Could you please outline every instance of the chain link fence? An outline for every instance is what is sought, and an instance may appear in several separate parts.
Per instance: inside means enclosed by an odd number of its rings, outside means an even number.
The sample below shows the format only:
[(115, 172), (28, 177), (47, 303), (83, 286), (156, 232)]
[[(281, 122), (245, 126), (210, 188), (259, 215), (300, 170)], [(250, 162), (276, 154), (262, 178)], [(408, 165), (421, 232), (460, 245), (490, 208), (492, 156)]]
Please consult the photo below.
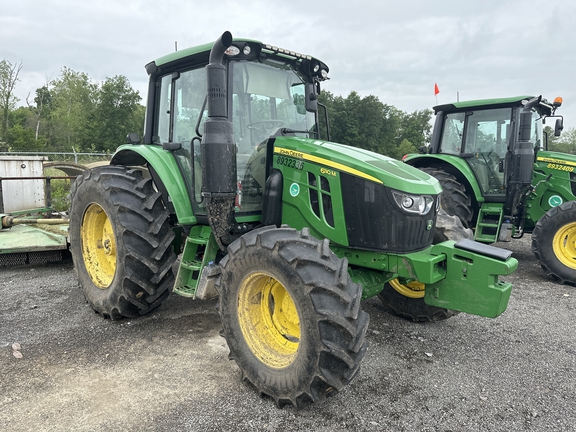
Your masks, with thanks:
[(94, 162), (104, 161), (108, 161), (112, 158), (112, 153), (88, 153), (71, 151), (73, 152), (0, 152), (0, 156), (47, 156), (49, 161), (69, 162), (82, 165)]

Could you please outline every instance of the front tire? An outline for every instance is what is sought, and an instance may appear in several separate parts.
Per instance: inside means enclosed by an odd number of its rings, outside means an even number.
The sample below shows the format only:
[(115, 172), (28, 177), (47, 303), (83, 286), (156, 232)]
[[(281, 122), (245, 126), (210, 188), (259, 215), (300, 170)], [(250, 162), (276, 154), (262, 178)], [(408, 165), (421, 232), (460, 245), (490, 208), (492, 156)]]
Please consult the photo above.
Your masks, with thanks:
[(279, 408), (288, 402), (298, 407), (307, 402), (319, 402), (335, 394), (353, 379), (357, 373), (367, 348), (364, 338), (369, 322), (369, 316), (360, 309), (361, 287), (351, 281), (347, 269), (347, 260), (337, 258), (330, 249), (328, 240), (321, 241), (310, 235), (307, 227), (300, 231), (285, 227), (264, 227), (248, 233), (228, 246), (228, 254), (220, 263), (222, 274), (216, 285), (220, 295), (220, 312), (224, 336), (230, 349), (230, 358), (235, 360), (242, 372), (243, 379), (252, 383), (260, 394), (270, 396)]
[(546, 273), (558, 282), (565, 284), (576, 285), (576, 201), (569, 201), (549, 210), (538, 221), (532, 235), (532, 250), (537, 260)]
[(117, 319), (124, 317), (136, 317), (149, 312), (157, 307), (167, 298), (174, 281), (172, 266), (176, 258), (171, 247), (174, 234), (169, 225), (167, 211), (162, 202), (160, 193), (154, 189), (151, 178), (142, 178), (140, 171), (117, 166), (104, 166), (87, 171), (77, 178), (71, 189), (72, 202), (70, 212), (70, 247), (78, 280), (87, 301), (94, 310), (106, 318)]
[(383, 289), (378, 295), (385, 309), (395, 315), (416, 322), (435, 322), (447, 319), (460, 313), (452, 310), (429, 305), (425, 303), (424, 299), (425, 285), (418, 282), (414, 282), (407, 284), (401, 283), (397, 278), (384, 285)]

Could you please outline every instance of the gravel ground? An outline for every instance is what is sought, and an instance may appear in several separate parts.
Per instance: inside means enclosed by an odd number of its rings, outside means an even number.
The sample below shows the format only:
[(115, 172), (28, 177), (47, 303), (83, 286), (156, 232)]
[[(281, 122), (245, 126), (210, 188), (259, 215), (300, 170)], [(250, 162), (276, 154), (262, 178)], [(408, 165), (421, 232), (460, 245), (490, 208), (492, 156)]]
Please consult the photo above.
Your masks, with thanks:
[(71, 263), (41, 266), (0, 269), (0, 431), (72, 430), (79, 431), (151, 431), (160, 430), (223, 431), (416, 431), (561, 431), (574, 430), (576, 422), (576, 353), (574, 349), (576, 288), (559, 285), (546, 278), (530, 253), (530, 236), (506, 245), (520, 261), (519, 271), (507, 278), (515, 284), (507, 312), (494, 320), (462, 314), (437, 324), (415, 324), (384, 313), (377, 298), (366, 301), (363, 308), (371, 315), (368, 352), (356, 381), (328, 401), (299, 410), (289, 407), (277, 409), (270, 399), (259, 397), (251, 386), (241, 381), (238, 367), (227, 359), (228, 349), (219, 334), (220, 324), (214, 301), (204, 302), (173, 296), (153, 314), (138, 319), (110, 322), (93, 313), (78, 288)]

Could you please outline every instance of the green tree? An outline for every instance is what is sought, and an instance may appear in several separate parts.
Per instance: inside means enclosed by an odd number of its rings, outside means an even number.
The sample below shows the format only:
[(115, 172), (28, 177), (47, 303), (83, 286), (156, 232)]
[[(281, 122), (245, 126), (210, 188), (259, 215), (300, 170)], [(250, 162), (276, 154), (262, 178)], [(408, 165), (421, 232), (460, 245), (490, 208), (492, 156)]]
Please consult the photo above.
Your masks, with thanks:
[[(38, 141), (42, 129), (41, 127), (43, 123), (47, 123), (47, 119), (49, 118), (52, 102), (52, 95), (47, 83), (47, 85), (37, 89), (35, 93), (34, 103), (32, 106), (27, 97), (26, 101), (29, 108), (34, 117), (34, 121), (35, 139)], [(49, 128), (44, 128), (47, 132)]]
[(52, 82), (51, 127), (52, 131), (49, 144), (52, 150), (62, 150), (69, 151), (73, 148), (80, 151), (92, 148), (94, 144), (92, 122), (95, 106), (95, 98), (98, 87), (85, 73), (77, 72), (65, 67), (64, 66), (59, 77)]
[(18, 76), (22, 68), (22, 63), (14, 65), (8, 61), (3, 59), (0, 63), (0, 113), (1, 117), (0, 134), (0, 141), (6, 141), (9, 125), (9, 117), (10, 111), (14, 109), (18, 100), (13, 93), (16, 84), (19, 80)]
[(411, 143), (411, 142), (406, 139), (403, 139), (399, 146), (395, 148), (391, 154), (389, 154), (389, 156), (396, 159), (401, 160), (403, 156), (408, 155), (406, 154), (414, 153), (417, 151), (417, 147)]
[(115, 76), (104, 81), (97, 93), (98, 97), (95, 106), (93, 119), (94, 123), (93, 127), (95, 140), (95, 149), (98, 151), (112, 151), (121, 144), (125, 142), (126, 135), (131, 132), (143, 132), (144, 109), (139, 103), (141, 99), (139, 93), (132, 88), (128, 79), (124, 76)]
[(328, 111), (330, 124), (331, 140), (337, 142), (369, 150), (393, 157), (400, 157), (407, 153), (414, 151), (430, 139), (431, 131), (430, 119), (432, 114), (431, 110), (416, 111), (408, 114), (390, 105), (384, 104), (373, 94), (363, 98), (356, 92), (351, 92), (345, 99), (341, 96), (335, 96), (329, 92), (323, 92), (320, 96), (319, 101), (326, 106)]
[(382, 137), (383, 141), (381, 146), (383, 150), (379, 153), (392, 157), (396, 153), (396, 149), (402, 141), (402, 134), (401, 130), (402, 126), (403, 111), (402, 111), (391, 105), (385, 104), (383, 109), (382, 132)]
[(548, 149), (550, 150), (572, 154), (576, 154), (576, 129), (574, 128), (569, 129), (563, 131), (560, 137), (555, 137), (554, 132), (550, 127), (546, 127), (545, 130), (548, 134)]
[(19, 107), (9, 113), (9, 122), (10, 126), (7, 131), (6, 140), (7, 146), (7, 150), (14, 151), (40, 151), (44, 150), (44, 140), (40, 141), (40, 142), (35, 139), (34, 128), (35, 119), (31, 110), (27, 107)]
[(37, 151), (36, 142), (33, 129), (24, 127), (20, 124), (16, 124), (9, 129), (7, 135), (9, 146), (10, 151)]
[(400, 129), (399, 146), (404, 140), (408, 141), (417, 149), (430, 141), (432, 129), (431, 120), (433, 112), (427, 108), (423, 110), (415, 111), (412, 113), (403, 113), (400, 124)]

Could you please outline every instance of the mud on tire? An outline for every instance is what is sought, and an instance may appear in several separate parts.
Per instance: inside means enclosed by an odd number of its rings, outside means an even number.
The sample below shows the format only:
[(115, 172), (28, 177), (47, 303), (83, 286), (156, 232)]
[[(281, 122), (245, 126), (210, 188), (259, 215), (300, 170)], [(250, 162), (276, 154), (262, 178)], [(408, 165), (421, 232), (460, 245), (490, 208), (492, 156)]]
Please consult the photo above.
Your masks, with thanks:
[(168, 296), (174, 280), (172, 266), (176, 258), (171, 247), (174, 234), (169, 225), (167, 212), (162, 202), (160, 193), (154, 189), (151, 178), (142, 178), (140, 171), (117, 166), (104, 166), (87, 171), (77, 178), (71, 189), (72, 203), (70, 213), (70, 247), (78, 280), (87, 301), (95, 311), (107, 318), (135, 317), (149, 312), (159, 306)]
[(280, 408), (288, 402), (298, 407), (304, 403), (321, 401), (335, 394), (353, 379), (357, 373), (367, 348), (364, 338), (369, 322), (369, 316), (360, 309), (361, 287), (350, 280), (347, 269), (347, 260), (337, 258), (330, 249), (328, 240), (321, 241), (311, 236), (306, 228), (299, 231), (284, 226), (260, 228), (244, 235), (228, 247), (228, 254), (220, 263), (222, 274), (216, 285), (220, 293), (220, 312), (223, 328), (222, 334), (230, 347), (230, 358), (236, 361), (242, 372), (243, 379), (252, 383), (260, 394), (270, 396)]

